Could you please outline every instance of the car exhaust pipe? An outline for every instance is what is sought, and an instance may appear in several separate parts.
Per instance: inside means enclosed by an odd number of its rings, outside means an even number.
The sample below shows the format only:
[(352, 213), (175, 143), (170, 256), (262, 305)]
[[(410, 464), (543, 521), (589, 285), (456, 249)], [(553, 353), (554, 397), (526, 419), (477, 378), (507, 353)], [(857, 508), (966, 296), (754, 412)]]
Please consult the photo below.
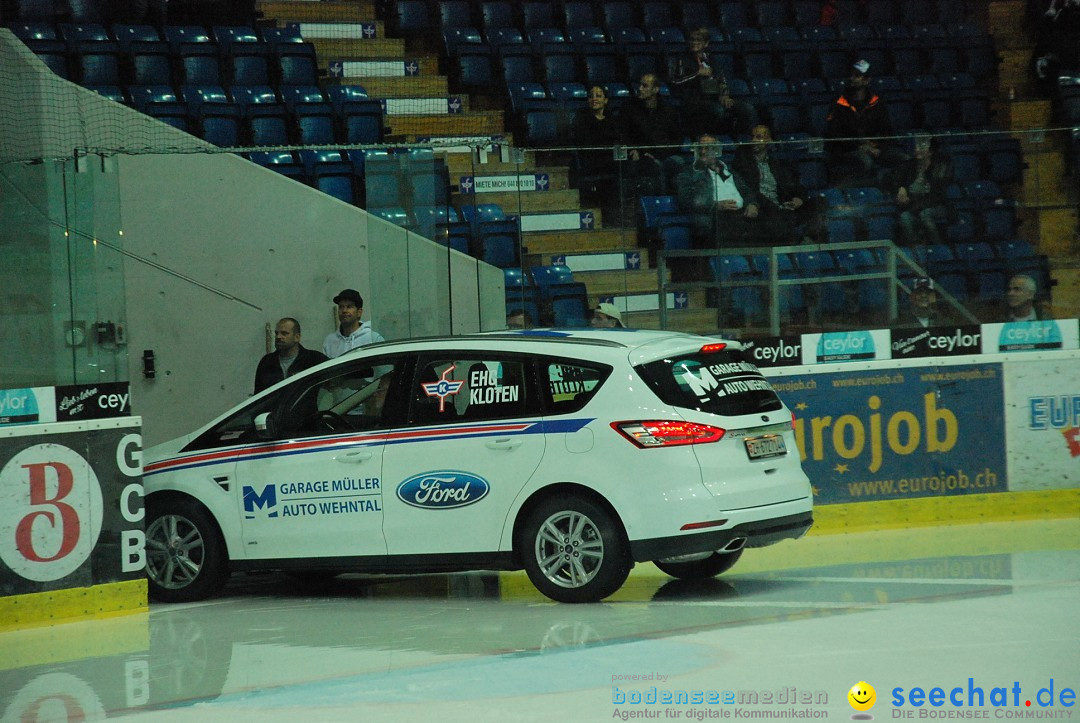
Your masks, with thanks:
[(729, 542), (720, 550), (723, 552), (734, 552), (742, 549), (746, 544), (749, 538), (745, 537), (736, 537)]

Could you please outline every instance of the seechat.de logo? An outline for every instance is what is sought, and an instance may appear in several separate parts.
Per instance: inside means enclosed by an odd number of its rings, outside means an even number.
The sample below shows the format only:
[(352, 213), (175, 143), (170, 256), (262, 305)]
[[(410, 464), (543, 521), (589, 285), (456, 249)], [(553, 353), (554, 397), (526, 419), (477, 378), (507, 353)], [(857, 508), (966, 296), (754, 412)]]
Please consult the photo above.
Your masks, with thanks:
[(486, 480), (470, 473), (459, 471), (433, 471), (414, 476), (402, 482), (397, 489), (397, 496), (405, 503), (415, 507), (433, 509), (444, 509), (462, 507), (478, 502), (489, 493), (490, 485)]

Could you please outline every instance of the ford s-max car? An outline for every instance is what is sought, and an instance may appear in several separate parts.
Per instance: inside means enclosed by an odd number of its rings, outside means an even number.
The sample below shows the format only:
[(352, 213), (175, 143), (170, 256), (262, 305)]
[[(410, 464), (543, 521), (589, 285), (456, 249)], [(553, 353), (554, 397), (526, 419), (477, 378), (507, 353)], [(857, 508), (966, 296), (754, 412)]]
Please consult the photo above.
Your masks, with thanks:
[(598, 601), (619, 589), (635, 562), (652, 561), (669, 575), (691, 578), (714, 576), (732, 567), (744, 550), (802, 536), (812, 525), (812, 494), (796, 448), (791, 414), (736, 343), (671, 332), (612, 330), (533, 331), (379, 343), (360, 349), (289, 378), (255, 396), (191, 434), (147, 450), (144, 472), (147, 497), (147, 570), (151, 595), (162, 601), (191, 601), (215, 594), (231, 571), (278, 570), (329, 575), (346, 572), (385, 573), (525, 569), (532, 583), (550, 599), (567, 602)]

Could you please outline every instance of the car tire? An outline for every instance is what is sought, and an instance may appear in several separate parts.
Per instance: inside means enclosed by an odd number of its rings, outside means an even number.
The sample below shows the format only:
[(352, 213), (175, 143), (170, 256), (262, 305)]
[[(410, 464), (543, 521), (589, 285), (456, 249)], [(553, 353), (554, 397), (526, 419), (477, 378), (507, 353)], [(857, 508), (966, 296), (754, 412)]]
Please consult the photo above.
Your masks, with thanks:
[(172, 497), (162, 500), (149, 502), (146, 532), (146, 545), (148, 590), (150, 597), (163, 602), (189, 602), (204, 599), (219, 591), (229, 576), (226, 548), (217, 524), (205, 507), (192, 500)]
[(732, 552), (716, 552), (704, 559), (686, 562), (666, 562), (658, 560), (653, 562), (661, 571), (673, 577), (683, 579), (702, 579), (714, 577), (727, 571), (740, 559), (744, 549), (740, 549)]
[(525, 569), (534, 586), (547, 597), (559, 602), (575, 603), (599, 601), (619, 589), (629, 574), (631, 562), (621, 525), (608, 511), (583, 496), (572, 495), (567, 497), (550, 498), (543, 501), (529, 513), (522, 528), (519, 545)]

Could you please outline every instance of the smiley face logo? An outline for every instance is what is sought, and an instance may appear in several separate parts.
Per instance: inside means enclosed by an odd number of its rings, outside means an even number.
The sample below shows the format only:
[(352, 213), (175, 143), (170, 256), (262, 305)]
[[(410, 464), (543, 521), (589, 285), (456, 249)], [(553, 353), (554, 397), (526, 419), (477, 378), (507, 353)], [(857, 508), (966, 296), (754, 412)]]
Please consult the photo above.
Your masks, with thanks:
[(849, 690), (848, 695), (849, 704), (857, 711), (866, 711), (872, 708), (876, 702), (876, 691), (872, 686), (864, 681), (860, 681)]

